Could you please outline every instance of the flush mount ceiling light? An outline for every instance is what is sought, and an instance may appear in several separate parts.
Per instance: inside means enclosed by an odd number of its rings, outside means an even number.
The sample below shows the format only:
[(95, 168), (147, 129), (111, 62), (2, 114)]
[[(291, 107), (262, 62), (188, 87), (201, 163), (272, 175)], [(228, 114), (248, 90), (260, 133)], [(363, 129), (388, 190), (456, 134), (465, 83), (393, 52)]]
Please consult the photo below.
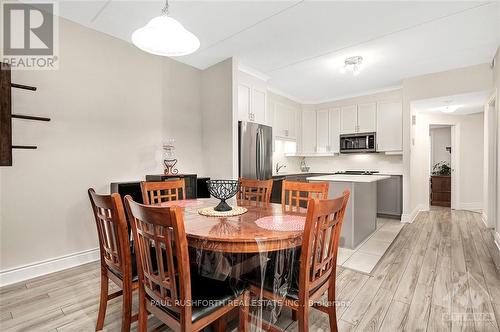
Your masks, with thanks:
[(361, 70), (362, 63), (363, 61), (363, 57), (361, 56), (354, 56), (352, 57), (346, 58), (344, 62), (344, 67), (341, 69), (342, 73), (348, 72), (352, 72), (354, 76), (357, 76)]
[(450, 100), (447, 100), (449, 101), (445, 101), (443, 102), (447, 105), (446, 106), (441, 108), (441, 112), (446, 113), (452, 113), (456, 111), (456, 110), (460, 107), (456, 105), (452, 105), (450, 104), (454, 101)]
[(200, 41), (195, 35), (186, 29), (181, 23), (169, 16), (169, 4), (167, 0), (165, 6), (162, 10), (162, 15), (152, 19), (143, 27), (136, 30), (132, 35), (132, 40), (133, 44), (142, 50), (149, 53), (162, 56), (180, 56), (189, 54), (194, 52), (200, 47)]

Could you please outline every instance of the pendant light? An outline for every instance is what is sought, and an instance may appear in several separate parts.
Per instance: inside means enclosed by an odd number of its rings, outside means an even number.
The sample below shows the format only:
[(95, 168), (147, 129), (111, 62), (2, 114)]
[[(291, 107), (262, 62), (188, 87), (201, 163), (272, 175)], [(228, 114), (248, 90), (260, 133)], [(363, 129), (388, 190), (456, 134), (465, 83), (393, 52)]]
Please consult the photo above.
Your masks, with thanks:
[(132, 35), (132, 41), (135, 46), (144, 51), (156, 55), (173, 57), (190, 54), (196, 51), (200, 45), (199, 39), (192, 33), (186, 29), (181, 23), (169, 16), (169, 5), (168, 0), (166, 0), (165, 6), (162, 10), (162, 15), (152, 19), (143, 27), (136, 30)]

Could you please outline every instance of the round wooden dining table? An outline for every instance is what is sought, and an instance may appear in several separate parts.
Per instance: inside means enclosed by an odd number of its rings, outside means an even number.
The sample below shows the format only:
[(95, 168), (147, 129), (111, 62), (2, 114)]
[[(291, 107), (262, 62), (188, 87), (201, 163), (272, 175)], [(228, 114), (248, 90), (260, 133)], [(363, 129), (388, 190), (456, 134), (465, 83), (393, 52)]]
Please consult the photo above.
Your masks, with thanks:
[(226, 201), (232, 206), (240, 206), (245, 208), (249, 211), (237, 216), (221, 217), (204, 216), (198, 213), (199, 209), (216, 206), (220, 202), (215, 199), (200, 199), (161, 203), (162, 206), (178, 205), (184, 210), (184, 224), (189, 246), (198, 249), (227, 253), (258, 253), (274, 251), (297, 247), (301, 245), (303, 231), (273, 230), (261, 227), (255, 222), (261, 218), (271, 216), (298, 216), (305, 217), (306, 209), (284, 211), (281, 204), (249, 202), (234, 199)]

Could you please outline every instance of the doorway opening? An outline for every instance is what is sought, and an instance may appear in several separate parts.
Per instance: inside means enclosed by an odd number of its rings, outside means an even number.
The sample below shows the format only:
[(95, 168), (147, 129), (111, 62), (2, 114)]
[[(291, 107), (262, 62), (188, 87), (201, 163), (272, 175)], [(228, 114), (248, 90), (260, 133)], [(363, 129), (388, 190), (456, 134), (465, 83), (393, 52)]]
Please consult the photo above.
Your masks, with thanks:
[(429, 168), (430, 172), (429, 177), (430, 192), (429, 197), (429, 204), (431, 208), (442, 207), (451, 208), (453, 183), (452, 178), (454, 146), (452, 136), (454, 136), (454, 129), (452, 125), (434, 124), (429, 124), (429, 137), (430, 141), (429, 150), (429, 159), (430, 163)]

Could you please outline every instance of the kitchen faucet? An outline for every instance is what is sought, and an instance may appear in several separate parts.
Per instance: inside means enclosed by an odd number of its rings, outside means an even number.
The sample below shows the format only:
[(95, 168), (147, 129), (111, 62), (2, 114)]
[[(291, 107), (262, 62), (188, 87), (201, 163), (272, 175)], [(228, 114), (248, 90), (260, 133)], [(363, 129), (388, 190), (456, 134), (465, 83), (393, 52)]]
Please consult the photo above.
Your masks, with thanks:
[(279, 172), (282, 168), (286, 168), (286, 165), (279, 165), (279, 162), (277, 162), (276, 165), (276, 173), (280, 173)]

